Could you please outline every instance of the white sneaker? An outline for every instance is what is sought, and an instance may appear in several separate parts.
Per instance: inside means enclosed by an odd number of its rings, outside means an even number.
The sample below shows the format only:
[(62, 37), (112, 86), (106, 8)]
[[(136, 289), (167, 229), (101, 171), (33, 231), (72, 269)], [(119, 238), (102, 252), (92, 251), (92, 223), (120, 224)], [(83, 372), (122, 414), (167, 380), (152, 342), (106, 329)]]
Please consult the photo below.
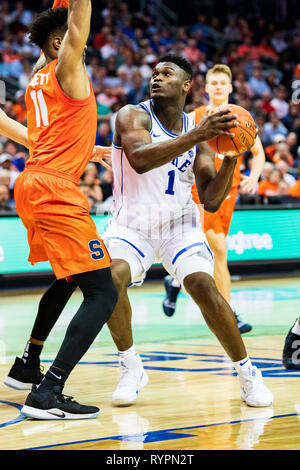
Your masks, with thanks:
[(143, 367), (141, 359), (139, 355), (136, 355), (133, 362), (132, 358), (130, 366), (129, 368), (127, 362), (126, 364), (120, 360), (120, 377), (119, 382), (115, 391), (112, 396), (112, 404), (116, 406), (124, 406), (133, 404), (137, 399), (139, 391), (148, 384), (148, 377)]
[(273, 395), (271, 391), (264, 385), (262, 377), (261, 371), (254, 366), (250, 371), (251, 375), (247, 376), (239, 375), (241, 388), (241, 397), (243, 401), (245, 401), (248, 406), (257, 407), (263, 407), (270, 406), (273, 402)]

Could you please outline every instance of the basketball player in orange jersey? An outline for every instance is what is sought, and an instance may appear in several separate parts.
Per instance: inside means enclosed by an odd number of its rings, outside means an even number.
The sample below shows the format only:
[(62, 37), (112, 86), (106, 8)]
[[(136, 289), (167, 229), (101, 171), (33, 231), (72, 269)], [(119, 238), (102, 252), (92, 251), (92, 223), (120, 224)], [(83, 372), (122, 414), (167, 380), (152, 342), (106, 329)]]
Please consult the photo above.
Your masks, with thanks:
[[(226, 238), (228, 234), (233, 213), (238, 193), (239, 185), (244, 192), (254, 193), (256, 188), (257, 183), (265, 162), (265, 156), (262, 144), (260, 138), (257, 136), (255, 143), (251, 150), (254, 157), (252, 170), (248, 177), (240, 174), (240, 166), (243, 158), (240, 156), (235, 169), (231, 191), (216, 213), (211, 213), (204, 211), (203, 217), (204, 227), (204, 231), (215, 258), (214, 278), (219, 291), (227, 301), (231, 305), (231, 282), (227, 259), (227, 253)], [(189, 116), (193, 118), (197, 125), (206, 113), (218, 107), (229, 103), (229, 96), (232, 91), (232, 75), (229, 67), (221, 64), (215, 66), (207, 72), (206, 79), (206, 91), (209, 96), (209, 104), (195, 109)], [(167, 294), (163, 304), (164, 313), (168, 316), (172, 316), (175, 312), (177, 296), (180, 290), (180, 284), (170, 276), (166, 276), (164, 282)], [(252, 326), (241, 321), (235, 313), (240, 332), (245, 333), (251, 330)], [(215, 164), (217, 171), (220, 168), (224, 157), (216, 153), (215, 158)], [(195, 184), (192, 189), (193, 199), (201, 208), (201, 205)]]
[[(109, 255), (88, 212), (88, 202), (76, 185), (91, 156), (95, 142), (97, 115), (95, 99), (84, 63), (84, 51), (90, 28), (91, 0), (70, 0), (69, 9), (61, 8), (44, 11), (30, 27), (30, 40), (43, 50), (47, 65), (34, 75), (26, 91), (26, 101), (28, 117), (28, 135), (30, 154), (25, 171), (18, 177), (15, 187), (15, 199), (17, 211), (27, 229), (30, 249), (29, 260), (32, 264), (49, 260), (56, 276), (55, 296), (48, 293), (53, 303), (59, 304), (66, 301), (77, 284), (83, 293), (83, 301), (67, 330), (66, 335), (56, 358), (38, 388), (34, 385), (22, 409), (23, 415), (40, 419), (79, 419), (96, 417), (99, 413), (99, 408), (79, 404), (61, 394), (64, 384), (72, 370), (87, 350), (111, 315), (118, 298), (111, 276)], [(71, 276), (70, 289), (65, 279)], [(44, 315), (50, 314), (46, 307)]]

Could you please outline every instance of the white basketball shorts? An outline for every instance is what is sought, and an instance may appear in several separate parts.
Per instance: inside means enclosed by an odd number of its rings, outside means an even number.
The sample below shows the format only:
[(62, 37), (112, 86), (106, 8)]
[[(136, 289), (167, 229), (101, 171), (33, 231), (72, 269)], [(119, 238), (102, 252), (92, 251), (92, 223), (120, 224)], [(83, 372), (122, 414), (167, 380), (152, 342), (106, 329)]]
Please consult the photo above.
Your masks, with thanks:
[(108, 250), (111, 259), (120, 259), (124, 260), (129, 264), (131, 272), (131, 282), (135, 285), (142, 285), (148, 270), (153, 263), (162, 263), (167, 272), (176, 279), (183, 287), (183, 281), (187, 275), (197, 272), (204, 272), (213, 277), (214, 273), (214, 257), (202, 230), (197, 229), (187, 226), (179, 236), (170, 237), (169, 239), (149, 239), (141, 232), (135, 231), (119, 224), (112, 219), (104, 233), (102, 234), (102, 238)]

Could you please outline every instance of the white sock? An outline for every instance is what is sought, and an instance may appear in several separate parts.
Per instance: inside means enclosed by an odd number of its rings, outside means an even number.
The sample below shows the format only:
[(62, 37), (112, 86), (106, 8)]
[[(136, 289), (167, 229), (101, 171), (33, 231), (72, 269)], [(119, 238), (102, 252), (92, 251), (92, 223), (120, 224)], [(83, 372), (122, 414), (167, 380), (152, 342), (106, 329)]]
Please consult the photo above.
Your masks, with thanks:
[(300, 326), (298, 320), (297, 320), (294, 326), (291, 331), (293, 332), (291, 333), (293, 333), (300, 336)]
[(173, 279), (172, 283), (172, 287), (175, 287), (180, 288), (181, 286), (181, 284), (175, 279)]
[(232, 302), (230, 300), (229, 305), (235, 314), (235, 308)]
[(128, 366), (129, 368), (137, 366), (138, 362), (137, 361), (137, 355), (134, 343), (128, 350), (124, 351), (118, 351), (120, 360), (124, 362), (127, 368)]
[(243, 359), (239, 361), (233, 362), (233, 365), (235, 369), (239, 376), (246, 377), (247, 377), (251, 376), (252, 366), (253, 368), (251, 361), (249, 357), (248, 356)]

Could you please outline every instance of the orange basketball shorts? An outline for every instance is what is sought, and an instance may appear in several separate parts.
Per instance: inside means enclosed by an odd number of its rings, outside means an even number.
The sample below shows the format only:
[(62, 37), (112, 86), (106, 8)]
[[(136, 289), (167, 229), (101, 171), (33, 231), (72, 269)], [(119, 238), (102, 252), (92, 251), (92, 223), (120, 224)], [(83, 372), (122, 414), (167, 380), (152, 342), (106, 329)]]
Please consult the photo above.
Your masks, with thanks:
[(200, 202), (196, 187), (196, 185), (193, 185), (192, 190), (193, 199), (200, 209), (201, 215), (201, 222), (204, 228), (204, 233), (207, 233), (208, 230), (212, 230), (216, 233), (224, 233), (226, 237), (229, 231), (233, 213), (235, 207), (236, 201), (238, 194), (238, 187), (232, 187), (227, 197), (223, 202), (217, 212), (211, 213), (203, 210)]
[(89, 209), (87, 199), (80, 190), (74, 177), (43, 167), (32, 169), (26, 169), (17, 179), (15, 185), (15, 198), (16, 210), (27, 230), (27, 236), (30, 249), (28, 261), (33, 265), (38, 262), (49, 261), (57, 279), (65, 278), (72, 275), (105, 268), (110, 266), (110, 258), (106, 248), (98, 233), (95, 225), (89, 214)]

